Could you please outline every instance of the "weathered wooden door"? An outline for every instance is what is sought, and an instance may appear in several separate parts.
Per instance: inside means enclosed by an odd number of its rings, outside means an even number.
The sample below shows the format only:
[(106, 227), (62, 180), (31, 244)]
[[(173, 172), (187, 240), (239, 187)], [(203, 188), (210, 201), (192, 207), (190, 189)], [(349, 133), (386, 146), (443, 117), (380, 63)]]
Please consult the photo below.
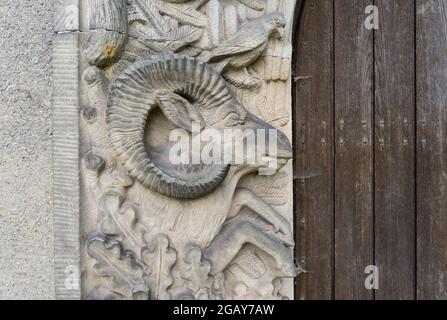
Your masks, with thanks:
[[(297, 260), (306, 271), (296, 279), (296, 299), (447, 299), (447, 0), (307, 0), (304, 4), (295, 43), (295, 182)], [(371, 271), (378, 276), (378, 290), (371, 289), (364, 283)], [(378, 30), (373, 27), (373, 19), (378, 25)]]

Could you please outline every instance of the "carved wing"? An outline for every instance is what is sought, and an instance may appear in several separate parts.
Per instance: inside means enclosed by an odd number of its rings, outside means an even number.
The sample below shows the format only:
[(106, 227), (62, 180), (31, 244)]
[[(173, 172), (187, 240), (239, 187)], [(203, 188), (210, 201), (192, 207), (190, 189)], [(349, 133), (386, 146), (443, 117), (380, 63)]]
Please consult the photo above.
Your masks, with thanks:
[(218, 47), (211, 51), (211, 56), (210, 63), (220, 59), (230, 56), (237, 55), (250, 52), (255, 50), (265, 45), (266, 39), (266, 35), (260, 32), (249, 33), (247, 29), (247, 32), (241, 32), (234, 35), (234, 36), (227, 40)]

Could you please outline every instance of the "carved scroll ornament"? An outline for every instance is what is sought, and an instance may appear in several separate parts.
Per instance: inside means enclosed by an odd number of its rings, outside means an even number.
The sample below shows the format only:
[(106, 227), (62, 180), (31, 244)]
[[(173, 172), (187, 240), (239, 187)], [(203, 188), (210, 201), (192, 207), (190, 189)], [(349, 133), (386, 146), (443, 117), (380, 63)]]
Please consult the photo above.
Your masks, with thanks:
[[(89, 29), (82, 35), (81, 64), (82, 79), (80, 132), (81, 146), (82, 201), (81, 236), (84, 240), (82, 291), (86, 299), (275, 299), (292, 298), (289, 279), (297, 275), (298, 269), (293, 259), (292, 198), (290, 102), (291, 60), (290, 27), (295, 1), (280, 0), (89, 0), (88, 5)], [(173, 144), (168, 138), (170, 130), (180, 128), (191, 135), (193, 121), (199, 123), (202, 129), (212, 129), (222, 133), (227, 128), (263, 130), (278, 128), (278, 169), (274, 176), (258, 176), (257, 172), (266, 166), (267, 153), (261, 155), (256, 163), (196, 164), (173, 165), (166, 156)], [(256, 142), (246, 148), (256, 148)]]

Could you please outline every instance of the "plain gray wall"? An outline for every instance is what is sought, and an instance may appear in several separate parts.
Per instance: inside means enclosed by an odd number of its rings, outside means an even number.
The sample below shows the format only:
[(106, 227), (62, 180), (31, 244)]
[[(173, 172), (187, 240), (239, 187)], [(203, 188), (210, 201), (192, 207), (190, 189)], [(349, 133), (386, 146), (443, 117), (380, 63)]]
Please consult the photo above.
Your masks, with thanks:
[(51, 167), (51, 118), (51, 58), (53, 0), (0, 0), (0, 7), (0, 299), (50, 299), (54, 298), (53, 285), (53, 246), (52, 242)]

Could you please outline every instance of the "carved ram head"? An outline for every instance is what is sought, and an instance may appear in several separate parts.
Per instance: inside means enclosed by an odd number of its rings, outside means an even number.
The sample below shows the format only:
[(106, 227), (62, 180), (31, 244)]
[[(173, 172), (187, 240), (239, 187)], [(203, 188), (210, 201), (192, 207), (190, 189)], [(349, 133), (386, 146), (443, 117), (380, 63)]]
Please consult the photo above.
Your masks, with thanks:
[[(173, 143), (168, 140), (169, 132), (176, 128), (182, 128), (188, 133), (192, 131), (192, 122), (199, 123), (202, 129), (214, 129), (220, 131), (230, 128), (245, 130), (250, 128), (254, 131), (262, 129), (266, 136), (264, 140), (269, 141), (269, 133), (274, 128), (251, 113), (238, 102), (230, 88), (222, 76), (208, 65), (193, 58), (174, 55), (167, 55), (137, 62), (121, 74), (112, 85), (109, 104), (106, 115), (109, 137), (117, 155), (131, 176), (138, 180), (142, 185), (166, 196), (182, 199), (194, 199), (210, 193), (221, 184), (228, 174), (230, 166), (249, 166), (254, 170), (264, 166), (269, 154), (258, 155), (256, 163), (246, 164), (215, 164), (173, 165), (169, 160), (168, 154)], [(289, 140), (281, 133), (277, 131), (277, 158), (288, 160), (293, 156)], [(256, 147), (256, 142), (246, 145), (246, 151)]]

